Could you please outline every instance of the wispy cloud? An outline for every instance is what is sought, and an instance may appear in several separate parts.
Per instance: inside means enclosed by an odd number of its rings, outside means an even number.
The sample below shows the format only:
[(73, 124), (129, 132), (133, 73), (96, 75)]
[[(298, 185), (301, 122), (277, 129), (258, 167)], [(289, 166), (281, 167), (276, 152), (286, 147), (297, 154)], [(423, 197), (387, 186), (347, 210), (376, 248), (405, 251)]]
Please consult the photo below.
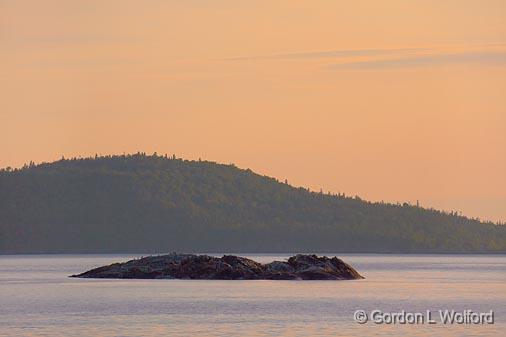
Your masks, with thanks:
[(248, 56), (228, 58), (223, 59), (227, 61), (244, 61), (267, 60), (277, 61), (292, 60), (333, 59), (334, 63), (323, 67), (330, 69), (354, 69), (365, 70), (440, 66), (464, 64), (471, 64), (487, 66), (502, 66), (506, 65), (506, 44), (500, 43), (494, 44), (475, 46), (469, 46), (421, 48), (396, 48), (374, 49), (350, 49), (323, 51), (288, 53), (283, 53), (267, 55)]
[(391, 49), (361, 49), (339, 50), (323, 51), (307, 52), (285, 53), (266, 55), (248, 56), (227, 58), (224, 60), (231, 61), (263, 60), (278, 60), (301, 59), (337, 58), (344, 57), (376, 56), (395, 54), (412, 53), (416, 53), (426, 51), (429, 49), (421, 48), (393, 48)]
[(506, 65), (506, 51), (472, 51), (472, 52), (433, 54), (427, 54), (392, 58), (354, 61), (330, 65), (329, 68), (334, 69), (361, 69), (366, 70), (416, 67), (449, 65), (468, 64), (475, 64), (493, 66), (502, 66)]
[(9, 50), (24, 49), (33, 49), (33, 50), (49, 48), (74, 47), (97, 45), (113, 45), (139, 43), (136, 39), (128, 37), (99, 35), (29, 35), (16, 38), (10, 37), (2, 37), (0, 45), (0, 49), (5, 49), (9, 48)]

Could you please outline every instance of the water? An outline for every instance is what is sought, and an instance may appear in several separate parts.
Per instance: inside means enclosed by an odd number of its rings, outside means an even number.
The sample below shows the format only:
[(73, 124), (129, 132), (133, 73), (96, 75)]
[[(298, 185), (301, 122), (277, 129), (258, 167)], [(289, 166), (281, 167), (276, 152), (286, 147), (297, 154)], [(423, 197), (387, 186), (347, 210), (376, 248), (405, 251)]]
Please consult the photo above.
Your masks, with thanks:
[[(506, 255), (338, 255), (357, 269), (367, 279), (355, 281), (223, 281), (199, 280), (101, 280), (68, 278), (67, 276), (109, 263), (131, 259), (133, 255), (27, 255), (21, 256), (0, 256), (0, 336), (278, 336), (433, 336), (505, 336), (506, 327)], [(358, 324), (353, 319), (353, 313), (360, 308), (368, 313), (376, 309), (385, 312), (419, 312), (434, 311), (433, 319), (439, 320), (437, 310), (452, 309), (460, 311), (470, 309), (476, 312), (494, 311), (496, 323), (479, 325), (407, 324)], [(261, 263), (285, 259), (289, 256), (248, 255)]]

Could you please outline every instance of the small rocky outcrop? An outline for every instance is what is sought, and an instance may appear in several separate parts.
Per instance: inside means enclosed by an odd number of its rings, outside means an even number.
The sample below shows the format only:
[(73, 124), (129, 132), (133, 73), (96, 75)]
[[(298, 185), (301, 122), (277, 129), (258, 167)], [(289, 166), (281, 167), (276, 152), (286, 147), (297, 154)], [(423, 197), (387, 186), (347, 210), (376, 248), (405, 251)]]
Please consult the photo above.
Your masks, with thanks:
[(353, 267), (336, 257), (329, 258), (325, 256), (307, 255), (299, 254), (291, 257), (286, 261), (276, 261), (266, 264), (261, 264), (250, 259), (231, 255), (225, 255), (221, 258), (205, 255), (179, 254), (174, 253), (166, 255), (152, 256), (136, 259), (123, 263), (117, 263), (93, 269), (70, 277), (89, 278), (147, 279), (207, 279), (230, 280), (250, 280), (257, 279), (280, 280), (341, 280), (364, 279)]

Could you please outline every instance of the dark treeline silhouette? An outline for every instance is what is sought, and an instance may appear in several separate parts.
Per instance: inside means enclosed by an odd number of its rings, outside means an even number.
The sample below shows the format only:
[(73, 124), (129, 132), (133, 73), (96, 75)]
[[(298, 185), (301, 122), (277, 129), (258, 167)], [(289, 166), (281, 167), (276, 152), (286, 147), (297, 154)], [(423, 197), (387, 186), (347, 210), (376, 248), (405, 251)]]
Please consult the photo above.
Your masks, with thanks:
[(506, 252), (506, 226), (464, 217), (454, 212), (449, 213), (408, 204), (371, 203), (356, 197), (320, 193), (290, 186), (287, 181), (283, 182), (229, 165), (224, 165), (206, 161), (188, 161), (169, 156), (139, 154), (66, 159), (50, 163), (36, 164), (32, 162), (20, 169), (5, 168), (0, 171), (0, 253), (84, 252), (156, 252), (179, 251), (206, 252), (437, 252)]

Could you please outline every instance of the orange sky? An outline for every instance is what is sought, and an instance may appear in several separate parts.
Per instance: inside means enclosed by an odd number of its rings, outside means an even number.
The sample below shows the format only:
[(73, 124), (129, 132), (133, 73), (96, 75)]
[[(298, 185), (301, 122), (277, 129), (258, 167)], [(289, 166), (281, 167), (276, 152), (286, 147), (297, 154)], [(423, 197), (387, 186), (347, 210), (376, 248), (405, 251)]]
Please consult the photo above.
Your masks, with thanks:
[(436, 0), (358, 1), (189, 0), (185, 1), (46, 1), (4, 0), (0, 2), (0, 167), (19, 166), (31, 160), (38, 162), (66, 157), (143, 151), (173, 154), (189, 158), (201, 158), (237, 165), (299, 185), (360, 196), (370, 200), (409, 201), (488, 219), (506, 221), (506, 1), (440, 1)]

